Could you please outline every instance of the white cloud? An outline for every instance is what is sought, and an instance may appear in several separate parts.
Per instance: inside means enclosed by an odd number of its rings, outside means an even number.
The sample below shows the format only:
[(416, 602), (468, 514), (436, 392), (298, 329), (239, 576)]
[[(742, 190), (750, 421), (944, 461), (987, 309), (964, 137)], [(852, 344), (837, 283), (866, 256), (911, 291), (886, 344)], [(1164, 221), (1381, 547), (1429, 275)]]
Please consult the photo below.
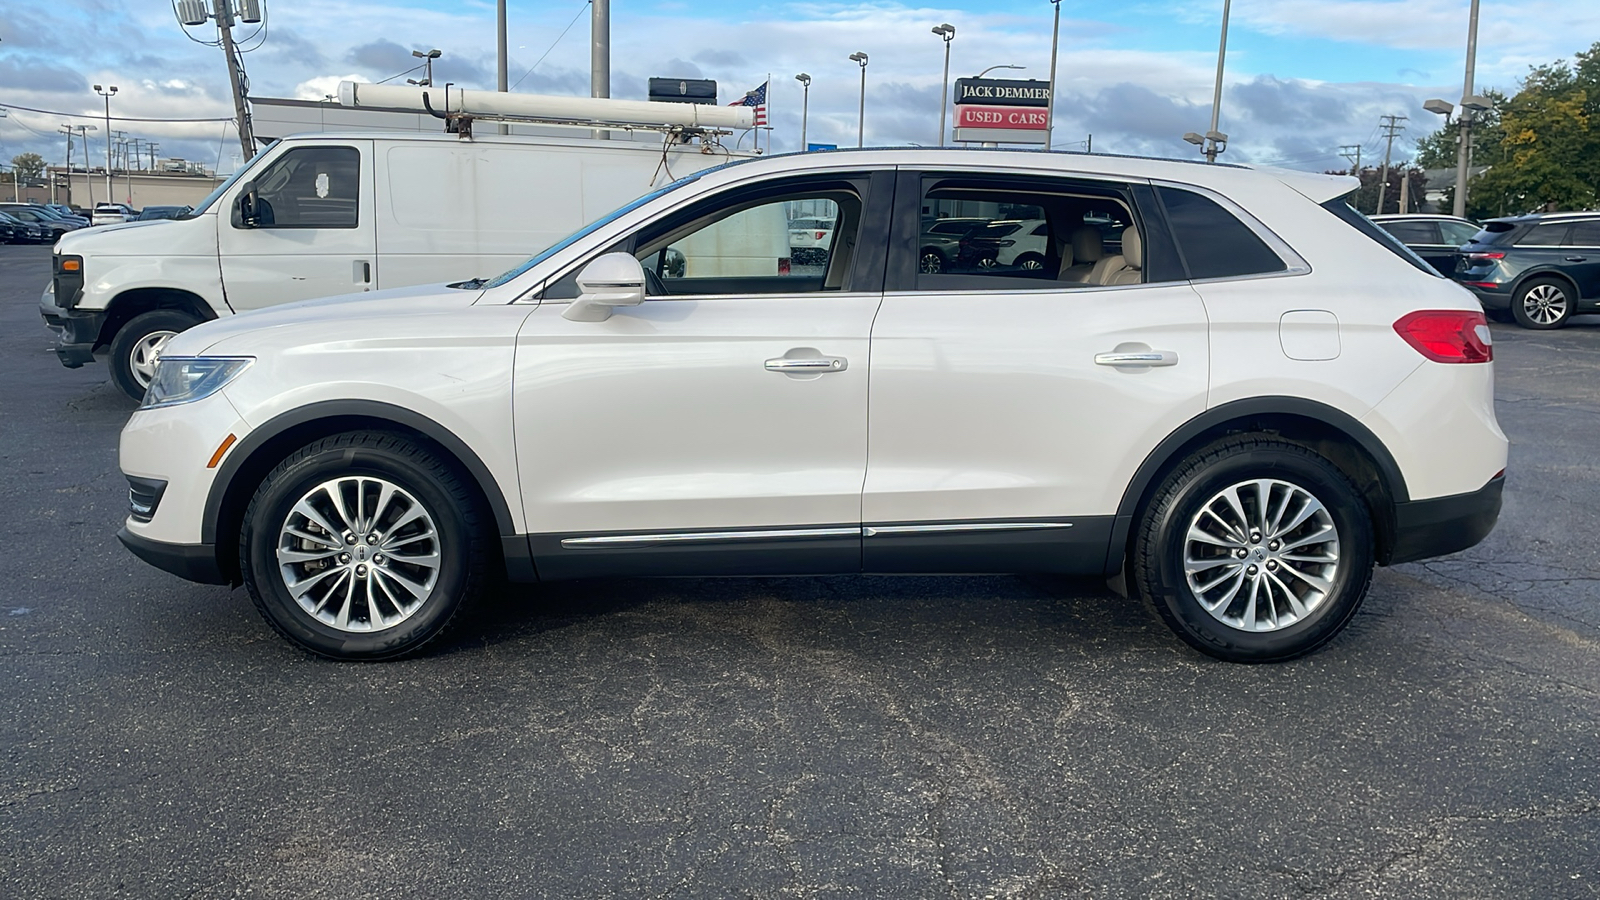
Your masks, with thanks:
[(296, 85), (292, 91), (294, 99), (313, 101), (322, 101), (329, 95), (337, 97), (339, 84), (344, 81), (363, 83), (370, 83), (370, 79), (358, 73), (353, 74), (321, 76), (303, 81)]

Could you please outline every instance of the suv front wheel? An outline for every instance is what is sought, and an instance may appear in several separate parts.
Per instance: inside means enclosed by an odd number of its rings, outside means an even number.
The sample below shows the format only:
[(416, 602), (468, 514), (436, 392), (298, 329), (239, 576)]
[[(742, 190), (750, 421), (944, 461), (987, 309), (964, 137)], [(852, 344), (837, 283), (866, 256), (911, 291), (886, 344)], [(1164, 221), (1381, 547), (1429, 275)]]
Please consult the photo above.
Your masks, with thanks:
[(411, 654), (436, 637), (480, 592), (485, 579), (487, 545), (473, 492), (460, 474), (430, 448), (400, 434), (352, 432), (318, 440), (290, 455), (265, 477), (246, 511), (240, 541), (240, 565), (245, 585), (260, 612), (279, 633), (310, 652), (337, 659), (376, 660)]
[(1204, 653), (1235, 662), (1266, 662), (1290, 659), (1315, 650), (1333, 638), (1353, 616), (1367, 592), (1374, 562), (1373, 533), (1367, 506), (1348, 478), (1332, 463), (1303, 446), (1263, 435), (1235, 437), (1212, 444), (1190, 457), (1163, 481), (1138, 527), (1130, 570), (1140, 594), (1181, 638)]

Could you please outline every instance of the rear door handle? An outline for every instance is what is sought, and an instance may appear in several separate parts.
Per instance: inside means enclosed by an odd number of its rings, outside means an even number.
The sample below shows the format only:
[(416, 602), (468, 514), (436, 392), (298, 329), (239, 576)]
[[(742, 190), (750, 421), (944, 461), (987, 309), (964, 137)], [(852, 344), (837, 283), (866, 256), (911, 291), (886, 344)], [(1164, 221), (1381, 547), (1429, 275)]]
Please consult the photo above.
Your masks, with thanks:
[(1095, 355), (1094, 364), (1115, 367), (1149, 367), (1172, 366), (1178, 364), (1178, 355), (1172, 351), (1150, 351), (1100, 353)]
[(820, 356), (809, 358), (798, 358), (782, 357), (765, 360), (765, 370), (792, 374), (821, 374), (846, 370), (848, 364), (846, 358)]

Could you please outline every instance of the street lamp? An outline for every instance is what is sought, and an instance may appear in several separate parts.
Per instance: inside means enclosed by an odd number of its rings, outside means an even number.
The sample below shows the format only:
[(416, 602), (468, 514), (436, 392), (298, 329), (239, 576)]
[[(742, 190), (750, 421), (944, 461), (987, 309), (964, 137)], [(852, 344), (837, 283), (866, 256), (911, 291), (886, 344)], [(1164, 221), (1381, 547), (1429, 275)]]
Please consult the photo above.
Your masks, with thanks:
[(858, 148), (864, 147), (864, 108), (866, 68), (868, 64), (868, 54), (860, 52), (850, 54), (849, 59), (858, 63), (861, 71), (860, 101), (858, 109)]
[(945, 127), (947, 106), (949, 102), (949, 78), (950, 44), (956, 32), (955, 26), (945, 23), (931, 29), (932, 33), (938, 35), (943, 39), (945, 52), (941, 100), (939, 135), (939, 146), (946, 146), (946, 134)]
[(1045, 144), (1047, 151), (1052, 147), (1054, 95), (1056, 84), (1057, 62), (1060, 16), (1060, 0), (1051, 0), (1054, 10), (1054, 24), (1053, 29), (1049, 83), (1049, 94), (1047, 112), (1047, 138)]
[(807, 138), (808, 107), (809, 89), (812, 80), (808, 73), (800, 73), (793, 77), (803, 85), (802, 135), (800, 144), (802, 153), (809, 149)]
[(420, 80), (407, 79), (407, 83), (418, 86), (433, 86), (432, 73), (432, 60), (440, 58), (442, 52), (437, 49), (432, 49), (425, 52), (418, 50), (411, 51), (413, 57), (423, 59), (426, 69), (424, 79)]
[(990, 66), (974, 77), (981, 78), (989, 72), (997, 69), (1020, 70), (1025, 70), (1027, 66), (1011, 65), (1002, 64), (1000, 65)]
[(1465, 217), (1471, 154), (1471, 134), (1474, 117), (1473, 112), (1487, 110), (1491, 104), (1483, 98), (1473, 95), (1477, 32), (1479, 13), (1479, 0), (1472, 0), (1470, 7), (1469, 28), (1462, 99), (1461, 104), (1463, 108), (1459, 117), (1457, 179), (1452, 212), (1458, 217)]
[(1231, 0), (1224, 0), (1220, 38), (1210, 128), (1203, 136), (1193, 132), (1184, 134), (1184, 140), (1202, 147), (1208, 162), (1214, 163), (1218, 154), (1226, 151), (1227, 136), (1218, 131), (1227, 37)]
[(112, 152), (112, 137), (110, 124), (109, 107), (109, 98), (117, 93), (119, 87), (112, 85), (103, 89), (101, 85), (97, 84), (92, 86), (96, 93), (105, 98), (105, 115), (107, 136), (106, 147), (106, 186), (107, 202), (112, 202), (113, 193), (111, 156)]

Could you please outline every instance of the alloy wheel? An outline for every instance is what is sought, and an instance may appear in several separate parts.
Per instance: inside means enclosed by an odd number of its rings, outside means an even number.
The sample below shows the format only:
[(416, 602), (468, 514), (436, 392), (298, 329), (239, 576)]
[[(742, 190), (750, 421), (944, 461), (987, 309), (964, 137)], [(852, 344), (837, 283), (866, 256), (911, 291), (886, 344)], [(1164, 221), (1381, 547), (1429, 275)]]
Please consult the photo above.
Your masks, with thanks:
[(158, 361), (166, 345), (178, 332), (166, 330), (151, 332), (135, 343), (130, 352), (130, 370), (136, 382), (142, 387), (147, 388), (153, 379)]
[(1555, 284), (1542, 283), (1533, 286), (1525, 293), (1522, 301), (1524, 312), (1531, 321), (1543, 325), (1552, 325), (1562, 320), (1567, 312), (1567, 299), (1564, 291)]

